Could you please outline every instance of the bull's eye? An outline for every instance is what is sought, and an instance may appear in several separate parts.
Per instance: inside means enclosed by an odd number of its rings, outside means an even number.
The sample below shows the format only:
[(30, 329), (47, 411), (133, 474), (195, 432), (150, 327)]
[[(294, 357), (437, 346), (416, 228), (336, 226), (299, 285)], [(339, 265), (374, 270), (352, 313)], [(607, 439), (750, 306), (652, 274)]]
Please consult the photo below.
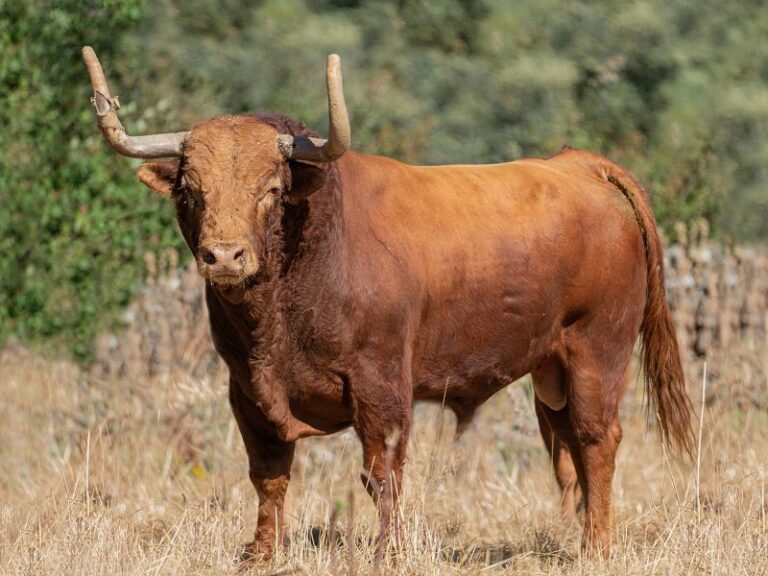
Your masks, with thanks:
[(258, 202), (272, 201), (279, 195), (280, 191), (280, 187), (270, 187), (267, 191), (262, 193), (258, 198)]
[(185, 187), (181, 189), (181, 201), (185, 204), (187, 208), (194, 210), (198, 206), (198, 201), (195, 194), (190, 189)]

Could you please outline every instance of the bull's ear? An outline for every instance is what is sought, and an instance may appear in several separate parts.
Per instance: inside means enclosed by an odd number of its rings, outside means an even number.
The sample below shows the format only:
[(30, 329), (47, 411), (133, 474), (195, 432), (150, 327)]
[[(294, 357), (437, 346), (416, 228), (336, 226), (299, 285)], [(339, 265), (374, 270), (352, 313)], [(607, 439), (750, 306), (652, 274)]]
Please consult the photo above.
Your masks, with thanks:
[(146, 163), (140, 166), (137, 171), (137, 175), (140, 181), (149, 188), (160, 195), (166, 197), (170, 197), (174, 186), (179, 165), (179, 161), (170, 161), (166, 162), (154, 162)]
[(313, 193), (323, 186), (327, 180), (327, 172), (324, 170), (313, 165), (295, 161), (291, 161), (289, 164), (292, 174), (291, 178), (292, 184), (288, 197), (289, 201), (293, 203), (297, 203)]

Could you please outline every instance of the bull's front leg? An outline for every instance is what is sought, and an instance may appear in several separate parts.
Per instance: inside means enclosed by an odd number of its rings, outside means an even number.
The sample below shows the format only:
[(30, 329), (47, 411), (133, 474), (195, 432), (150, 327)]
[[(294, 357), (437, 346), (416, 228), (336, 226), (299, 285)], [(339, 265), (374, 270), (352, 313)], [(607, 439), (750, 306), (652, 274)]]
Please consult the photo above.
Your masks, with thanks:
[(249, 475), (259, 497), (258, 517), (254, 540), (246, 545), (243, 557), (244, 561), (265, 560), (270, 559), (274, 554), (276, 547), (283, 543), (283, 511), (284, 499), (290, 478), (290, 473), (294, 452), (295, 443), (282, 441), (270, 427), (260, 410), (243, 393), (236, 381), (232, 380), (230, 384), (230, 403), (245, 445), (249, 461)]
[(398, 501), (401, 491), (404, 464), (412, 417), (412, 398), (410, 383), (380, 377), (375, 370), (366, 370), (363, 376), (353, 382), (352, 398), (354, 427), (361, 441), (363, 450), (363, 467), (361, 479), (366, 489), (377, 505), (380, 523), (380, 530), (376, 546), (376, 554), (379, 559), (393, 537), (395, 547), (400, 547), (401, 543), (398, 508)]

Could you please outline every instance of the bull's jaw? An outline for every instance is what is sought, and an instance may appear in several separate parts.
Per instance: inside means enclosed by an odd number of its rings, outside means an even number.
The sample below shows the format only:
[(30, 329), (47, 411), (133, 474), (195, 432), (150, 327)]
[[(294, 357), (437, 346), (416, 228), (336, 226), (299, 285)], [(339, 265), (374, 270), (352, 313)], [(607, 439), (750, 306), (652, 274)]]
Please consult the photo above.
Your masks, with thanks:
[(228, 279), (222, 281), (218, 278), (206, 278), (207, 283), (219, 294), (230, 303), (235, 304), (239, 304), (243, 301), (248, 290), (255, 286), (264, 278), (258, 272), (242, 278), (238, 277), (232, 281)]
[(196, 259), (198, 272), (208, 286), (232, 304), (239, 304), (243, 301), (246, 291), (258, 282), (259, 272), (257, 267), (255, 272), (249, 275), (231, 274), (212, 274), (210, 268)]
[(224, 286), (212, 284), (220, 295), (231, 304), (237, 305), (243, 302), (246, 290), (240, 285), (224, 285)]
[(245, 296), (246, 286), (246, 278), (233, 275), (211, 275), (206, 273), (207, 271), (198, 266), (198, 270), (200, 274), (205, 280), (207, 284), (228, 301), (233, 304), (240, 304), (243, 300)]

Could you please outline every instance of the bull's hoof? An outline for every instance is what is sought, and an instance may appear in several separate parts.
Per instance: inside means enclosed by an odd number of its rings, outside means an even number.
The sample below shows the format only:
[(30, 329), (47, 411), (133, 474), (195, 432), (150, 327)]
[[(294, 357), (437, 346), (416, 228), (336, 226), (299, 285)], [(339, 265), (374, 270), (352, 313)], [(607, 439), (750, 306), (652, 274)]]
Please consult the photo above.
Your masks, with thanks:
[(612, 554), (612, 549), (610, 537), (602, 537), (584, 538), (582, 541), (581, 552), (583, 557), (596, 561), (606, 561), (610, 559)]
[(253, 566), (266, 563), (272, 560), (274, 556), (274, 545), (267, 545), (254, 540), (244, 545), (239, 558), (239, 568), (241, 572), (246, 570)]

